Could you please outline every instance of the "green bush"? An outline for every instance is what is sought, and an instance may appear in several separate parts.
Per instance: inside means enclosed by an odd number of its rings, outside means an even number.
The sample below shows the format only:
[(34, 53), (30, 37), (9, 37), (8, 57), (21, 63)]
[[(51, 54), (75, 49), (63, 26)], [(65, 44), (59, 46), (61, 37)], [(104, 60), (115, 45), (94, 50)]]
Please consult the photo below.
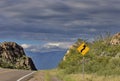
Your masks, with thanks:
[[(101, 36), (101, 37), (96, 40), (95, 41), (91, 43), (86, 43), (89, 45), (90, 49), (90, 51), (85, 56), (85, 72), (88, 73), (95, 73), (99, 75), (120, 75), (120, 68), (119, 70), (120, 64), (120, 56), (116, 55), (120, 53), (120, 45), (111, 45), (110, 42), (111, 36), (104, 36), (107, 38), (105, 38)], [(82, 56), (79, 52), (78, 54), (77, 49), (78, 47), (83, 41), (79, 39), (75, 44), (77, 44), (77, 45), (73, 47), (73, 48), (68, 51), (70, 51), (68, 55), (66, 56), (66, 60), (61, 62), (59, 65), (59, 68), (64, 69), (64, 72), (69, 74), (74, 73), (81, 73), (82, 71)]]

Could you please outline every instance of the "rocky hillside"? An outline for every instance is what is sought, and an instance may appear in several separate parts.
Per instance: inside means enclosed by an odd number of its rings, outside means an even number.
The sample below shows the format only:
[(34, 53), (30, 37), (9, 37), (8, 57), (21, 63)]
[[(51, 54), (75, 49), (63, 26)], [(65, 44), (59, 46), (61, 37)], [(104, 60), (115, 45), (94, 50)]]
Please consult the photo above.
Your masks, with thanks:
[[(114, 35), (107, 38), (103, 38), (103, 40), (102, 41), (107, 44), (116, 45), (120, 45), (120, 32), (119, 32), (115, 34)], [(72, 50), (76, 49), (76, 47), (77, 47), (82, 43), (80, 42), (84, 42), (80, 39), (78, 39), (78, 41), (71, 46), (70, 47), (67, 51), (64, 57), (63, 56), (63, 60), (65, 60), (67, 56), (71, 53)], [(109, 40), (108, 41), (108, 39), (109, 39)]]
[[(86, 42), (86, 43), (89, 47), (90, 49), (88, 53), (83, 57), (85, 57), (84, 62), (85, 60), (85, 69), (86, 73), (95, 73), (101, 75), (120, 75), (120, 68), (119, 70), (120, 64), (120, 33), (118, 33), (112, 36), (108, 35), (101, 37), (101, 36), (97, 39), (92, 42)], [(82, 54), (77, 51), (77, 49), (81, 43), (85, 40), (79, 39), (78, 38), (77, 42), (76, 42), (69, 48), (60, 64), (59, 63), (59, 68), (63, 69), (65, 72), (66, 73), (81, 73), (82, 71), (82, 66), (81, 66), (83, 62), (83, 58)]]
[(26, 56), (24, 51), (22, 47), (16, 43), (14, 42), (2, 42), (4, 43), (0, 43), (0, 67), (6, 68), (21, 69), (32, 70), (36, 70), (36, 68), (31, 58), (30, 58)]
[(120, 32), (114, 35), (113, 36), (111, 40), (111, 44), (115, 45), (120, 44)]

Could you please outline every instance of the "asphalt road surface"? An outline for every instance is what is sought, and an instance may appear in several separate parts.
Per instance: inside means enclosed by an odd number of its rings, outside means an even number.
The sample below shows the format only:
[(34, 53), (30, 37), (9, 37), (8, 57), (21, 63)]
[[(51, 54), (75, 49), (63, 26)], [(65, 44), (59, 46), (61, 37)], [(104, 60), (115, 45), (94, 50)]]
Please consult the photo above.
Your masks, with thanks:
[(30, 76), (33, 72), (33, 71), (19, 70), (5, 69), (1, 69), (0, 67), (0, 81), (26, 81), (22, 79), (29, 77), (30, 77)]

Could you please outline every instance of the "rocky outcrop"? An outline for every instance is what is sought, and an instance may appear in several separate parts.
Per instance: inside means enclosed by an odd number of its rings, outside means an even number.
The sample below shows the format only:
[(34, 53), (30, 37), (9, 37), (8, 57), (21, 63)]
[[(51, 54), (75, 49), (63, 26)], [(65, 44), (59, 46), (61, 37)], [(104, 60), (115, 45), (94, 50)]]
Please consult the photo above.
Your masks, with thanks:
[(0, 43), (0, 67), (9, 68), (20, 69), (35, 70), (36, 70), (36, 68), (31, 58), (30, 58), (26, 56), (24, 51), (22, 47), (16, 43), (14, 42), (2, 42), (4, 43)]
[(113, 36), (110, 42), (111, 44), (116, 45), (120, 44), (120, 32), (114, 35)]
[(71, 51), (75, 49), (82, 43), (83, 43), (83, 40), (82, 39), (78, 39), (78, 41), (69, 47), (69, 48), (65, 54), (63, 58), (63, 61), (65, 61), (67, 57), (71, 54)]

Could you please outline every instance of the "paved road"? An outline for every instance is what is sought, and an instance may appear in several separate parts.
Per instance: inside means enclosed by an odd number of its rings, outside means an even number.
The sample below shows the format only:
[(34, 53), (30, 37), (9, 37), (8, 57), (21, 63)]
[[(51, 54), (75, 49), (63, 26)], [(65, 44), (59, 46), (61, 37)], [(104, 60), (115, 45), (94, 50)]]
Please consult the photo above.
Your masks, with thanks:
[[(5, 69), (0, 69), (0, 81), (16, 81), (22, 77), (28, 74), (32, 73), (32, 71), (21, 70), (17, 70)], [(21, 79), (20, 81), (22, 81)]]

